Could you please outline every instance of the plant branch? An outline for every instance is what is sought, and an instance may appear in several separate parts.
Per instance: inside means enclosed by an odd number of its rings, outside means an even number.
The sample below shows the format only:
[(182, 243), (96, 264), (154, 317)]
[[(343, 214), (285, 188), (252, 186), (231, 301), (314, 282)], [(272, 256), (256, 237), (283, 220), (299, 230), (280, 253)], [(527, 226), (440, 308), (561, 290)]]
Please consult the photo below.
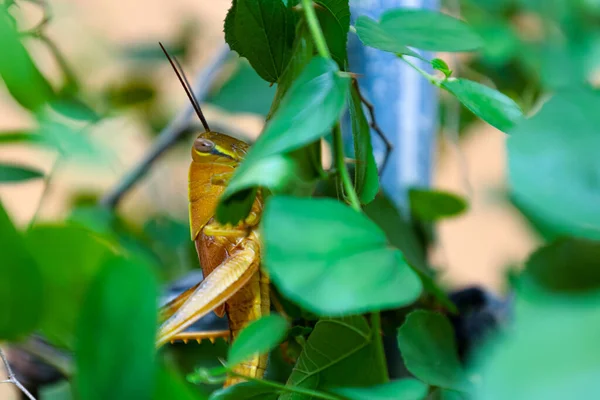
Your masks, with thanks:
[(357, 79), (353, 78), (353, 84), (362, 103), (366, 106), (370, 116), (370, 126), (373, 130), (379, 137), (383, 141), (386, 148), (386, 152), (383, 161), (379, 170), (379, 174), (382, 174), (386, 167), (390, 157), (393, 150), (393, 145), (385, 135), (382, 130), (379, 126), (376, 120), (375, 113), (374, 105), (370, 102), (362, 95)]
[(8, 378), (7, 380), (0, 381), (0, 383), (11, 383), (15, 385), (23, 394), (31, 400), (36, 400), (34, 396), (19, 382), (10, 366), (6, 357), (2, 349), (0, 347), (0, 356), (5, 366), (7, 372)]
[[(152, 165), (163, 153), (174, 145), (178, 140), (182, 136), (190, 130), (188, 128), (190, 119), (194, 113), (193, 105), (190, 102), (186, 107), (179, 112), (160, 133), (158, 137), (149, 151), (139, 163), (127, 174), (123, 178), (117, 185), (102, 197), (100, 204), (105, 207), (111, 208), (115, 208), (123, 197), (148, 171)], [(195, 87), (193, 89), (199, 102), (206, 98), (209, 88), (219, 72), (221, 67), (229, 53), (229, 47), (224, 44), (219, 50), (209, 65), (208, 65), (197, 74)]]
[(228, 373), (233, 376), (238, 377), (250, 381), (256, 382), (266, 386), (272, 387), (280, 390), (288, 392), (301, 394), (309, 396), (316, 398), (328, 400), (340, 400), (340, 398), (326, 393), (300, 387), (296, 386), (287, 386), (276, 382), (260, 379), (255, 378), (239, 374), (230, 370)]
[(333, 140), (335, 163), (341, 182), (350, 205), (357, 211), (361, 211), (360, 199), (359, 200), (344, 161), (345, 157), (344, 155), (342, 133), (338, 122), (333, 129)]
[(399, 55), (399, 58), (405, 62), (414, 69), (418, 72), (429, 81), (429, 82), (438, 87), (440, 87), (442, 81), (433, 75), (431, 75), (414, 63), (408, 60), (405, 56)]
[(310, 31), (318, 51), (320, 55), (324, 58), (331, 58), (331, 55), (326, 43), (323, 33), (317, 18), (312, 0), (302, 0), (302, 7), (304, 11)]
[(380, 371), (384, 371), (384, 379), (386, 383), (389, 379), (387, 371), (387, 365), (381, 332), (381, 319), (380, 312), (372, 312), (371, 315), (371, 332), (374, 346), (376, 350), (375, 353), (377, 357), (377, 361), (379, 364)]

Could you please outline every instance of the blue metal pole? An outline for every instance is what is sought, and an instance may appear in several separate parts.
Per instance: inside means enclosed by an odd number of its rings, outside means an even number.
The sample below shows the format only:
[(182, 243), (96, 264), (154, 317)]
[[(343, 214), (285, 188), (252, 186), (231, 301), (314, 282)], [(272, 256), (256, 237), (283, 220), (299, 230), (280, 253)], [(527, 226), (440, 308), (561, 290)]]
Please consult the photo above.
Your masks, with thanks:
[[(374, 106), (378, 124), (395, 148), (381, 177), (382, 189), (407, 216), (408, 207), (407, 190), (413, 186), (429, 186), (431, 180), (437, 122), (438, 101), (436, 88), (428, 82), (415, 71), (392, 54), (363, 46), (356, 35), (349, 34), (348, 51), (350, 71), (364, 75), (359, 79), (360, 91)], [(365, 15), (377, 20), (386, 10), (403, 7), (438, 9), (440, 0), (350, 0), (352, 25), (358, 16)], [(386, 149), (383, 142), (372, 132), (375, 157), (380, 164), (383, 159)], [(430, 64), (414, 59), (421, 68), (431, 72)], [(431, 60), (433, 55), (425, 53), (424, 56)]]

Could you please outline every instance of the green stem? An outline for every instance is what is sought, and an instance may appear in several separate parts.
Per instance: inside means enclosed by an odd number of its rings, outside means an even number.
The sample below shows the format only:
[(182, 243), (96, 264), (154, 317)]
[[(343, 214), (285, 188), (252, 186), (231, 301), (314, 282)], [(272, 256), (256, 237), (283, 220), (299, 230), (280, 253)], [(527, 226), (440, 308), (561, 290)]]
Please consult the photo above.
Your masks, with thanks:
[(439, 79), (425, 71), (417, 65), (408, 60), (405, 56), (399, 55), (400, 59), (401, 59), (418, 72), (424, 77), (431, 83), (436, 86), (440, 87), (441, 86), (441, 82)]
[(379, 364), (380, 370), (383, 371), (383, 376), (384, 382), (387, 382), (389, 379), (387, 371), (387, 364), (384, 350), (383, 345), (383, 341), (381, 333), (381, 318), (379, 312), (372, 312), (371, 315), (371, 329), (373, 341), (374, 346), (376, 350), (375, 353), (377, 357), (377, 361)]
[(342, 182), (342, 185), (347, 196), (350, 204), (356, 211), (361, 211), (360, 201), (353, 186), (349, 173), (344, 161), (343, 139), (339, 123), (334, 126), (333, 133), (333, 141), (335, 161), (339, 176)]
[(316, 398), (328, 400), (340, 400), (340, 398), (329, 394), (300, 387), (296, 386), (287, 386), (276, 382), (260, 379), (255, 378), (247, 376), (232, 371), (228, 371), (230, 375), (244, 379), (248, 381), (252, 381), (267, 386), (275, 388), (279, 390), (311, 396)]
[(302, 5), (310, 31), (318, 51), (321, 56), (325, 58), (331, 58), (331, 55), (326, 43), (326, 41), (317, 18), (312, 0), (302, 0)]

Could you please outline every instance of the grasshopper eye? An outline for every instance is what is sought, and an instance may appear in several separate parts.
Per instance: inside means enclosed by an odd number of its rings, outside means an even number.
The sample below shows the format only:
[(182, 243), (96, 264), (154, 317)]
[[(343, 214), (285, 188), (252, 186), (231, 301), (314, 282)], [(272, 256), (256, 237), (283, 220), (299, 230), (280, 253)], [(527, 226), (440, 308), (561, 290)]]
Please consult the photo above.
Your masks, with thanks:
[(215, 146), (214, 142), (211, 141), (207, 139), (201, 138), (197, 138), (194, 142), (193, 146), (198, 152), (207, 153), (211, 152), (212, 150)]

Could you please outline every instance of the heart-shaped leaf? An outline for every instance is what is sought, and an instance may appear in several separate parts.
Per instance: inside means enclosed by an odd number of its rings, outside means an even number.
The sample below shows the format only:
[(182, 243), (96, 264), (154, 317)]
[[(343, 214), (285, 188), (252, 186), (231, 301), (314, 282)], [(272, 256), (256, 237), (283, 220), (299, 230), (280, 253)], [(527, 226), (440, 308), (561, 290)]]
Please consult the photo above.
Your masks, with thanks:
[(447, 318), (440, 314), (427, 311), (417, 310), (408, 315), (405, 322), (398, 331), (398, 344), (407, 369), (416, 377), (430, 385), (457, 390), (466, 390), (468, 387), (466, 375), (459, 361), (453, 330), (451, 325)]
[(265, 249), (264, 260), (272, 280), (283, 294), (309, 311), (325, 316), (354, 314), (404, 306), (413, 302), (421, 293), (422, 287), (420, 279), (406, 263), (400, 251), (389, 247), (386, 236), (377, 225), (363, 215), (336, 201), (328, 199), (306, 199), (276, 196), (268, 201), (263, 218), (263, 233)]
[(296, 17), (291, 9), (285, 5), (283, 1), (261, 0), (234, 0), (225, 20), (225, 38), (231, 49), (237, 52), (243, 57), (247, 58), (258, 74), (264, 79), (270, 82), (276, 82), (281, 75), (289, 60), (294, 39), (294, 30)]
[(287, 322), (283, 317), (276, 315), (271, 315), (259, 319), (251, 323), (241, 331), (229, 350), (228, 361), (231, 366), (238, 364), (257, 353), (264, 354), (272, 349), (284, 339), (289, 326)]

